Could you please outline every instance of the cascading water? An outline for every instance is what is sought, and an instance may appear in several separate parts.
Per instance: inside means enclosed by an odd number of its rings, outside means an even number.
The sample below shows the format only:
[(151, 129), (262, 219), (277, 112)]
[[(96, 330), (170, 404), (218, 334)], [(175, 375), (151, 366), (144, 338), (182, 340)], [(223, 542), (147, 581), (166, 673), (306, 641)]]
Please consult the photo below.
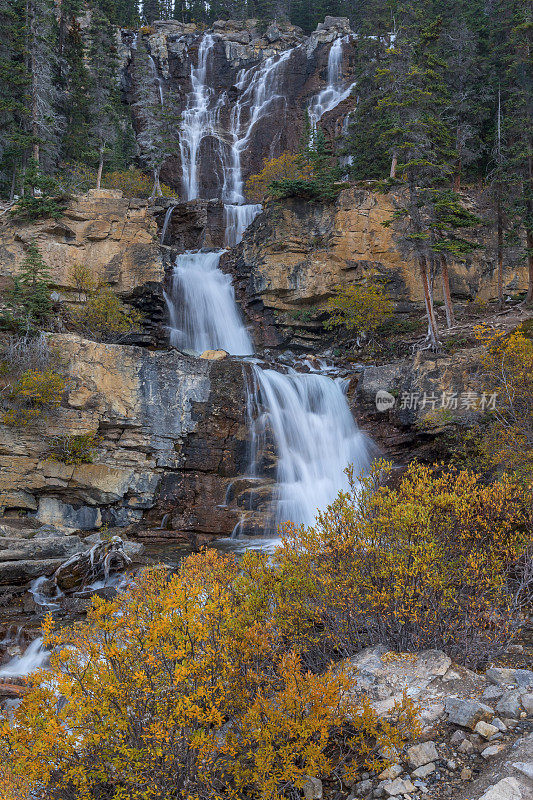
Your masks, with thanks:
[(164, 294), (170, 318), (170, 341), (173, 346), (198, 353), (211, 349), (225, 349), (229, 354), (242, 355), (250, 355), (253, 351), (251, 340), (239, 313), (230, 276), (223, 273), (218, 267), (223, 250), (209, 252), (188, 252), (177, 256), (173, 273), (170, 292)]
[[(359, 430), (350, 412), (341, 381), (322, 374), (265, 369), (252, 362), (252, 380), (246, 389), (252, 440), (252, 460), (256, 466), (261, 445), (270, 436), (276, 449), (277, 463), (274, 518), (276, 523), (287, 520), (311, 525), (318, 509), (326, 507), (347, 484), (345, 469), (351, 463), (357, 473), (369, 463), (369, 441)], [(199, 168), (209, 166), (200, 162), (200, 149), (203, 138), (214, 137), (218, 162), (209, 168), (222, 173), (216, 176), (225, 210), (226, 246), (231, 247), (240, 241), (245, 230), (261, 210), (261, 206), (246, 204), (241, 159), (257, 123), (279, 103), (286, 102), (281, 90), (283, 66), (291, 56), (291, 49), (239, 74), (236, 85), (239, 94), (231, 112), (227, 135), (223, 138), (218, 131), (220, 111), (228, 101), (226, 93), (217, 98), (209, 80), (211, 58), (216, 39), (207, 33), (200, 43), (197, 66), (191, 66), (191, 88), (182, 117), (180, 144), (184, 192), (187, 200), (200, 196)], [(231, 354), (244, 356), (253, 354), (252, 342), (239, 314), (230, 277), (218, 268), (223, 250), (188, 252), (178, 256), (175, 263), (170, 290), (165, 296), (170, 318), (170, 342), (176, 347), (198, 353), (211, 349), (224, 349)], [(342, 79), (342, 38), (332, 44), (328, 60), (328, 85), (309, 105), (309, 115), (315, 128), (320, 117), (350, 95), (351, 88)]]
[(164, 106), (164, 100), (163, 85), (162, 80), (159, 75), (155, 61), (153, 57), (149, 53), (148, 56), (151, 67), (152, 75), (155, 83), (157, 83), (159, 94), (160, 102), (162, 109)]
[(225, 231), (225, 243), (227, 247), (234, 247), (241, 241), (244, 232), (263, 209), (260, 204), (252, 204), (234, 205), (225, 204), (224, 209)]
[(343, 79), (342, 73), (343, 43), (347, 37), (339, 37), (333, 42), (328, 56), (327, 79), (327, 86), (312, 99), (308, 107), (308, 112), (311, 129), (315, 131), (318, 123), (324, 114), (333, 109), (350, 96), (354, 83), (347, 84)]
[(207, 83), (207, 71), (215, 40), (211, 34), (207, 34), (202, 37), (198, 52), (198, 63), (196, 67), (191, 64), (191, 92), (187, 95), (186, 106), (181, 115), (180, 144), (183, 189), (186, 201), (199, 197), (199, 180), (198, 171), (199, 151), (202, 140), (209, 135), (215, 136), (217, 130), (219, 111), (224, 98), (214, 101), (214, 91)]
[(348, 488), (348, 479), (345, 470), (348, 465), (353, 465), (355, 475), (367, 467), (370, 459), (370, 442), (358, 428), (349, 410), (342, 381), (314, 373), (299, 373), (292, 369), (285, 373), (252, 365), (254, 383), (247, 388), (252, 394), (252, 458), (254, 462), (268, 434), (272, 434), (277, 453), (277, 465), (275, 501), (276, 505), (275, 524), (290, 521), (296, 524), (312, 525), (318, 509), (323, 509), (335, 498), (339, 491)]

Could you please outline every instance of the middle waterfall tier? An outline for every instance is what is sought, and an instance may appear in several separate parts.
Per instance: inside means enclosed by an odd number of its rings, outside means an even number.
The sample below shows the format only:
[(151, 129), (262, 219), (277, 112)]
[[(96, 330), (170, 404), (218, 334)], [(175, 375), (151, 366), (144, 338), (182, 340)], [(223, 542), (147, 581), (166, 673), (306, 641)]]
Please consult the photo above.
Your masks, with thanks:
[(170, 321), (170, 344), (182, 350), (189, 350), (199, 354), (209, 349), (222, 349), (233, 355), (249, 355), (253, 353), (252, 341), (242, 321), (235, 299), (231, 278), (219, 269), (219, 262), (224, 250), (206, 252), (198, 251), (187, 252), (177, 256), (172, 276), (170, 291), (165, 295)]

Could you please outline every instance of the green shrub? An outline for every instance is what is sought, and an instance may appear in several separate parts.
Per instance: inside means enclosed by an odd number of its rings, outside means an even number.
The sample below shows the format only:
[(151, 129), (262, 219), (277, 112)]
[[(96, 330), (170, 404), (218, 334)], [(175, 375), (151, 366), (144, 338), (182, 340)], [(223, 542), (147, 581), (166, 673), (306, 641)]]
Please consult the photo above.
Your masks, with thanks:
[(85, 434), (60, 436), (53, 439), (49, 452), (48, 457), (54, 460), (70, 465), (76, 465), (89, 463), (93, 463), (95, 455), (95, 451), (99, 441), (96, 432), (89, 432)]
[(139, 331), (142, 323), (142, 315), (136, 309), (130, 308), (123, 303), (108, 286), (104, 285), (89, 292), (88, 297), (82, 307), (74, 312), (74, 320), (80, 331), (89, 336), (104, 341), (113, 342), (120, 341), (124, 336)]

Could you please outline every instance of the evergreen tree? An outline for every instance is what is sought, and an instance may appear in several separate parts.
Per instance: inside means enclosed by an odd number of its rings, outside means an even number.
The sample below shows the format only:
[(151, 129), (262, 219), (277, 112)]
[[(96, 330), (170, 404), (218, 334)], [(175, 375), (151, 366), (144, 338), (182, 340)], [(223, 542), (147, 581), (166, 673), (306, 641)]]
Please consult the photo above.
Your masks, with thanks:
[(63, 144), (63, 156), (68, 161), (81, 160), (90, 148), (89, 140), (91, 125), (90, 93), (91, 83), (91, 78), (85, 62), (84, 53), (84, 45), (80, 25), (76, 19), (72, 18), (65, 34), (65, 41), (63, 51), (66, 64), (65, 85), (65, 94), (68, 99), (65, 105), (66, 129)]
[(89, 66), (91, 79), (90, 88), (90, 109), (91, 119), (89, 140), (93, 155), (98, 165), (96, 188), (100, 188), (104, 162), (110, 155), (114, 146), (119, 138), (119, 129), (121, 112), (120, 103), (120, 90), (118, 78), (119, 68), (115, 33), (108, 20), (102, 12), (99, 6), (93, 6), (91, 10), (91, 22), (89, 30)]
[(153, 196), (161, 196), (159, 180), (160, 172), (165, 161), (179, 150), (179, 136), (177, 103), (173, 93), (169, 90), (163, 98), (160, 94), (159, 87), (155, 81), (150, 62), (150, 57), (145, 44), (142, 38), (138, 44), (134, 63), (135, 97), (134, 103), (139, 121), (140, 129), (137, 140), (143, 159), (150, 169), (154, 177)]
[(453, 152), (450, 133), (445, 124), (445, 113), (447, 97), (444, 77), (446, 65), (439, 56), (441, 22), (439, 18), (431, 20), (426, 4), (423, 2), (406, 6), (402, 13), (397, 38), (389, 52), (386, 64), (377, 72), (384, 84), (385, 93), (378, 105), (390, 115), (391, 124), (382, 137), (388, 148), (393, 174), (396, 160), (398, 173), (405, 178), (407, 186), (406, 206), (402, 214), (405, 224), (404, 241), (418, 261), (428, 321), (428, 341), (431, 347), (439, 347), (439, 337), (433, 304), (430, 269), (434, 256), (431, 249), (432, 233), (427, 229), (428, 221), (435, 218), (431, 208), (431, 193), (427, 191), (439, 183), (448, 182), (452, 171)]
[(31, 241), (28, 246), (27, 255), (22, 263), (19, 275), (15, 278), (12, 290), (6, 294), (6, 303), (8, 310), (1, 321), (4, 326), (13, 327), (26, 333), (35, 333), (45, 323), (51, 312), (50, 279), (49, 270), (35, 241)]
[(27, 101), (31, 79), (25, 55), (26, 34), (25, 0), (0, 0), (0, 28), (2, 32), (0, 39), (0, 191), (12, 201), (16, 190), (25, 154), (32, 143), (29, 122), (29, 107)]

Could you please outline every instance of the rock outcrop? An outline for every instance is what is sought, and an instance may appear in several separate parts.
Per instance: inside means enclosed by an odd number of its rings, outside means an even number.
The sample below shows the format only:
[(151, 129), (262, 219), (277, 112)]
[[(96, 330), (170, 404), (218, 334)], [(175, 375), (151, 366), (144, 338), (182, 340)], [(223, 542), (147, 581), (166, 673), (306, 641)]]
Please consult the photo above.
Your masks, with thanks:
[[(180, 534), (229, 534), (236, 522), (233, 512), (216, 509), (224, 500), (227, 481), (244, 467), (245, 454), (244, 403), (241, 364), (228, 359), (222, 362), (191, 358), (174, 351), (150, 351), (144, 348), (97, 343), (72, 335), (52, 335), (49, 344), (60, 352), (67, 371), (68, 386), (58, 412), (27, 428), (0, 425), (0, 503), (6, 511), (31, 511), (44, 523), (89, 531), (103, 525), (122, 526), (140, 521), (147, 509), (155, 527), (165, 512), (175, 513), (171, 527)], [(94, 431), (99, 440), (93, 463), (66, 464), (50, 457), (50, 445), (54, 437), (74, 436)]]
[(110, 284), (117, 293), (126, 297), (146, 284), (162, 282), (164, 269), (157, 238), (157, 224), (147, 201), (122, 198), (121, 192), (109, 190), (94, 191), (73, 198), (60, 220), (44, 219), (31, 222), (24, 222), (4, 217), (0, 225), (0, 288), (5, 289), (17, 273), (25, 254), (25, 245), (32, 241), (36, 242), (50, 271), (51, 278), (58, 299), (77, 301), (78, 292), (72, 273), (73, 265), (79, 264), (87, 267), (99, 282)]
[[(310, 347), (320, 331), (320, 306), (340, 284), (344, 285), (368, 278), (383, 281), (395, 301), (397, 314), (423, 309), (422, 287), (416, 263), (401, 245), (399, 232), (395, 225), (386, 226), (401, 201), (401, 195), (351, 187), (343, 191), (335, 203), (312, 203), (295, 199), (282, 203), (270, 202), (247, 231), (241, 244), (221, 265), (234, 276), (237, 294), (251, 319), (267, 330), (267, 344), (274, 344), (273, 325), (281, 339)], [(487, 222), (467, 234), (477, 246), (464, 262), (455, 262), (449, 267), (452, 297), (458, 302), (485, 301), (497, 297), (495, 245), (490, 210), (483, 206), (482, 198), (465, 195), (464, 200)], [(519, 250), (508, 249), (504, 266), (504, 288), (507, 293), (516, 294), (527, 288), (527, 265)], [(442, 301), (440, 282), (436, 278), (434, 288), (436, 302)]]

